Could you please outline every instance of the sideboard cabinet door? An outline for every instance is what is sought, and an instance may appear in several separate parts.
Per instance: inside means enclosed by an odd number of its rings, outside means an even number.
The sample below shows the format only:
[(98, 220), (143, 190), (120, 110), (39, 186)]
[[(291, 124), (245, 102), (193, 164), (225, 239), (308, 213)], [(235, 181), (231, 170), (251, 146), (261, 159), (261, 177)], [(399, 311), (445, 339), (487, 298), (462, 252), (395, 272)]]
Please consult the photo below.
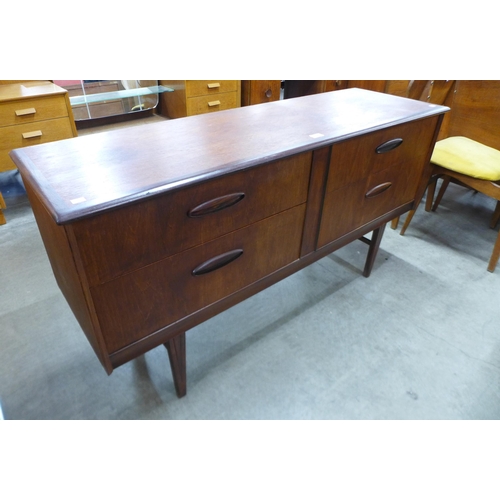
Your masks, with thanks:
[(353, 231), (414, 199), (423, 171), (438, 118), (432, 117), (426, 119), (395, 126), (360, 137), (347, 140), (333, 145), (325, 194), (324, 204), (317, 246), (319, 248)]

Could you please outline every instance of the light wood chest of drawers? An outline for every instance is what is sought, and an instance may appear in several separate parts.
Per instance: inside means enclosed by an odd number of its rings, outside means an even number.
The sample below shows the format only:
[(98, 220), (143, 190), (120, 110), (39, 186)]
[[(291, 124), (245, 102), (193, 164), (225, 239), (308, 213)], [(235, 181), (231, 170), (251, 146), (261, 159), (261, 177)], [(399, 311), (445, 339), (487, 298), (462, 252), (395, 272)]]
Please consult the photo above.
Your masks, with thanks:
[(161, 94), (161, 113), (170, 118), (177, 118), (196, 115), (234, 108), (241, 106), (241, 82), (236, 80), (160, 80), (159, 84), (174, 89), (174, 92), (169, 92)]
[[(0, 173), (17, 168), (9, 156), (11, 150), (22, 147), (75, 137), (77, 133), (69, 101), (66, 90), (46, 81), (32, 81), (20, 83), (0, 85)], [(3, 219), (0, 206), (0, 221)]]
[(5, 85), (0, 85), (0, 172), (17, 168), (8, 155), (10, 150), (22, 147), (74, 137), (77, 135), (67, 91), (49, 82), (27, 82)]
[(358, 89), (350, 89), (264, 104), (242, 108), (115, 131), (15, 151), (11, 153), (23, 177), (39, 228), (58, 284), (87, 337), (107, 372), (159, 345), (167, 346), (178, 396), (186, 393), (185, 331), (373, 230), (375, 242), (370, 244), (368, 274), (386, 223), (414, 207), (424, 192), (429, 171), (429, 161), (443, 115), (448, 108)]

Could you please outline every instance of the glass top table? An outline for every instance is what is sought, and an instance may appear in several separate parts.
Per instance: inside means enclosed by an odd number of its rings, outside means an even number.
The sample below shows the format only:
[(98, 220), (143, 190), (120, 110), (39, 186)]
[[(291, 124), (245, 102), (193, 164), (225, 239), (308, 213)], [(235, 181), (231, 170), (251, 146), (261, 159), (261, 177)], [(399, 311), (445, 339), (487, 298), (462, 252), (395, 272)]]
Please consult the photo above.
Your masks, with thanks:
[(78, 95), (70, 97), (71, 106), (109, 101), (110, 100), (123, 99), (131, 97), (136, 97), (157, 94), (168, 92), (173, 92), (173, 88), (166, 87), (158, 84), (157, 86), (141, 87), (131, 89), (127, 89), (91, 94)]

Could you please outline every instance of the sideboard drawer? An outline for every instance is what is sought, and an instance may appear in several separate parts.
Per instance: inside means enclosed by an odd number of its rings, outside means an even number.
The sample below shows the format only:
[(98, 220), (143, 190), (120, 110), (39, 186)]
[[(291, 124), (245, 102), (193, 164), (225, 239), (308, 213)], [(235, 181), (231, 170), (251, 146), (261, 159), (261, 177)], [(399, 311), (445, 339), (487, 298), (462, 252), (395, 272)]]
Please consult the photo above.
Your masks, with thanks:
[(187, 111), (189, 116), (235, 108), (238, 104), (237, 100), (239, 95), (235, 92), (230, 92), (228, 93), (221, 93), (216, 95), (212, 95), (188, 98), (187, 101)]
[(234, 80), (186, 80), (186, 93), (188, 97), (202, 96), (207, 95), (213, 95), (226, 92), (236, 92), (238, 88), (238, 81)]
[(241, 171), (181, 190), (155, 197), (139, 203), (77, 222), (73, 225), (75, 238), (81, 249), (81, 256), (90, 284), (94, 285), (108, 281), (121, 275), (216, 238), (220, 236), (305, 202), (307, 197), (312, 156), (311, 151), (249, 169)]
[[(112, 353), (136, 341), (233, 293), (283, 267), (299, 258), (302, 231), (304, 220), (305, 208), (303, 204), (202, 245), (156, 263), (91, 289), (92, 296), (108, 351)], [(194, 274), (197, 268), (200, 275)]]
[[(0, 108), (0, 127), (35, 122), (56, 118), (60, 118), (68, 116), (68, 112), (64, 95), (56, 96), (53, 95), (48, 97), (27, 98), (22, 100), (18, 100), (11, 102), (5, 102)], [(71, 137), (73, 133), (68, 136)]]
[(350, 139), (333, 146), (327, 187), (327, 191), (333, 191), (345, 185), (366, 178), (369, 174), (383, 170), (390, 166), (403, 162), (413, 163), (417, 159), (426, 154), (428, 149), (428, 145), (432, 138), (438, 118), (434, 117), (424, 120), (420, 120), (391, 127), (357, 138)]

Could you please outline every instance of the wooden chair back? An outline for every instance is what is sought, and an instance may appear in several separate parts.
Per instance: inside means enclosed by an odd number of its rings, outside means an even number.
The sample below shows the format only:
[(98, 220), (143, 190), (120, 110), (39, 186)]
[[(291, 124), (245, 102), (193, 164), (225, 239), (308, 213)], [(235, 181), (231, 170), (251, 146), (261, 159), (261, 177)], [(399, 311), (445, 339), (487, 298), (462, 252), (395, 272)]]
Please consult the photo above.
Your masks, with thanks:
[(438, 140), (453, 136), (464, 136), (490, 147), (500, 150), (500, 80), (457, 80), (451, 101), (448, 105), (451, 109), (444, 118)]

